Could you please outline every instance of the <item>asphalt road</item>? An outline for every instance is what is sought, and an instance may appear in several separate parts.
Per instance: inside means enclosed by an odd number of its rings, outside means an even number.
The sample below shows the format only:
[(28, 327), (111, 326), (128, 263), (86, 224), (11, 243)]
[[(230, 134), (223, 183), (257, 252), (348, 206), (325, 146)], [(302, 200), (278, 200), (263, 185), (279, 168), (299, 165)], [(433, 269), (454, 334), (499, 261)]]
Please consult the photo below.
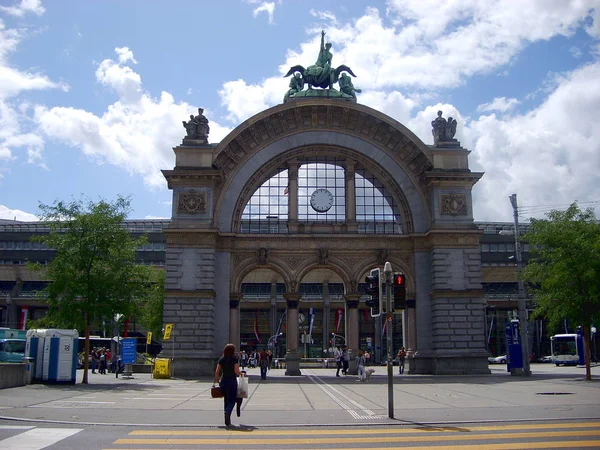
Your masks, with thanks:
[(550, 423), (540, 422), (489, 424), (465, 424), (458, 426), (430, 426), (417, 424), (390, 426), (371, 425), (360, 427), (319, 426), (303, 427), (264, 428), (240, 425), (228, 430), (223, 427), (207, 428), (165, 428), (157, 429), (110, 426), (89, 426), (82, 428), (62, 426), (28, 426), (0, 423), (0, 447), (4, 449), (32, 450), (45, 448), (58, 450), (77, 449), (244, 449), (254, 448), (317, 449), (329, 448), (344, 449), (434, 448), (439, 449), (504, 449), (600, 448), (600, 421), (555, 421)]
[(377, 367), (370, 383), (360, 383), (352, 376), (336, 378), (334, 369), (303, 369), (303, 377), (286, 377), (282, 371), (272, 369), (266, 381), (261, 381), (256, 369), (250, 370), (250, 398), (244, 401), (241, 418), (233, 417), (235, 428), (228, 430), (223, 427), (222, 400), (209, 398), (211, 380), (155, 380), (146, 375), (136, 375), (132, 380), (94, 374), (89, 385), (50, 386), (38, 384), (0, 391), (0, 449), (64, 449), (251, 448), (363, 448), (479, 448), (600, 448), (600, 367), (593, 367), (594, 381), (584, 381), (584, 368), (534, 364), (532, 377), (513, 377), (506, 373), (505, 366), (491, 365), (492, 374), (485, 376), (432, 376), (394, 375), (394, 418), (389, 417), (385, 367)]

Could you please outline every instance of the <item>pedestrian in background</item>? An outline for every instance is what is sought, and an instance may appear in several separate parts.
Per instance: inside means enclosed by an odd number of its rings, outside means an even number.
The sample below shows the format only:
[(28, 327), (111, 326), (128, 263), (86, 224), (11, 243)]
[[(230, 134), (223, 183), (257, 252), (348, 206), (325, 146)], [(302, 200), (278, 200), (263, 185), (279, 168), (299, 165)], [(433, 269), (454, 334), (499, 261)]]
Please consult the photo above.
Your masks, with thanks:
[(349, 356), (348, 349), (346, 345), (344, 345), (342, 349), (342, 365), (343, 367), (342, 371), (344, 375), (348, 375), (347, 374), (349, 367)]
[(334, 354), (337, 368), (336, 373), (336, 377), (340, 377), (339, 373), (342, 368), (342, 352), (340, 347), (339, 346), (334, 350)]
[(231, 426), (231, 415), (236, 404), (237, 390), (237, 376), (244, 376), (239, 367), (238, 359), (235, 355), (236, 350), (234, 345), (230, 343), (225, 346), (221, 357), (218, 362), (215, 372), (214, 381), (219, 384), (224, 396), (224, 420), (227, 427)]
[(365, 381), (366, 378), (365, 363), (366, 365), (364, 353), (362, 350), (359, 350), (358, 357), (357, 355), (356, 361), (358, 372), (358, 380), (362, 382)]
[(405, 360), (406, 356), (406, 352), (404, 347), (401, 347), (401, 348), (398, 352), (397, 356), (399, 365), (399, 374), (403, 374), (404, 372)]
[(269, 357), (268, 353), (264, 350), (259, 353), (259, 361), (261, 376), (261, 380), (266, 380), (266, 377), (269, 366)]

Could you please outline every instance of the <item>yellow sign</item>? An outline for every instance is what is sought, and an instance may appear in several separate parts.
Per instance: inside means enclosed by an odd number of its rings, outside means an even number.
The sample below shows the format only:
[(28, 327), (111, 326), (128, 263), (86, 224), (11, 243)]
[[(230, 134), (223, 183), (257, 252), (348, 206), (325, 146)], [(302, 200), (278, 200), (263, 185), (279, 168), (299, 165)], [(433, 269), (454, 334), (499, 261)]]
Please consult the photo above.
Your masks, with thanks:
[(164, 335), (163, 340), (169, 340), (172, 332), (173, 326), (173, 324), (166, 324), (165, 327), (164, 331)]
[(147, 339), (146, 344), (151, 344), (152, 336), (153, 333), (150, 330), (147, 334)]
[(171, 367), (170, 364), (170, 359), (166, 358), (156, 358), (153, 375), (154, 378), (166, 378), (166, 379), (170, 378)]

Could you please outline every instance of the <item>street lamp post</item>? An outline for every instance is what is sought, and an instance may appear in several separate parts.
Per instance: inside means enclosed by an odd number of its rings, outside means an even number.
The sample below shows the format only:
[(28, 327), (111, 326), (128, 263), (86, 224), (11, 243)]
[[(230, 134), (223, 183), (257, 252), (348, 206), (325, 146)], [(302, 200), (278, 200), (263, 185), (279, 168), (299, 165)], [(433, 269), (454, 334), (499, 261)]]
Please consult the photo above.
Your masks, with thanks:
[(388, 386), (388, 417), (393, 420), (394, 416), (393, 380), (393, 339), (393, 325), (392, 316), (393, 318), (391, 291), (393, 274), (391, 264), (387, 261), (384, 266), (384, 279), (386, 306), (386, 315), (385, 320), (387, 320), (386, 330), (387, 344), (387, 364)]
[(519, 237), (518, 209), (517, 202), (517, 194), (512, 194), (509, 198), (513, 209), (514, 225), (515, 247), (515, 254), (516, 258), (518, 283), (518, 314), (521, 331), (522, 357), (522, 375), (526, 376), (531, 375), (529, 356), (529, 351), (527, 327), (526, 297), (524, 285), (521, 276), (523, 266), (522, 261), (521, 247)]
[(333, 333), (331, 333), (332, 337), (333, 337), (332, 342), (332, 348), (335, 349), (336, 347), (336, 338), (338, 338), (338, 337), (342, 339), (345, 344), (345, 338), (344, 336)]

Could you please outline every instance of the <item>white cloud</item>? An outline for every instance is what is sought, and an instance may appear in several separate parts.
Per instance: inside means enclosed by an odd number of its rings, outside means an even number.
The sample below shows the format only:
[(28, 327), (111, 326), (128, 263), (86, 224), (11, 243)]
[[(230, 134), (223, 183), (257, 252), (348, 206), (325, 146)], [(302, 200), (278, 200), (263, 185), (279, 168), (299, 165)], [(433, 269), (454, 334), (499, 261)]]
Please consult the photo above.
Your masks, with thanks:
[(21, 0), (20, 4), (13, 6), (0, 6), (0, 12), (4, 12), (8, 14), (20, 17), (24, 16), (27, 13), (33, 13), (39, 16), (45, 12), (45, 8), (41, 4), (41, 0)]
[(504, 113), (512, 109), (521, 102), (514, 98), (507, 99), (506, 97), (493, 98), (492, 102), (479, 105), (478, 104), (477, 111), (484, 112), (489, 112), (496, 111)]
[(500, 119), (493, 114), (482, 116), (466, 125), (463, 132), (465, 139), (462, 145), (472, 150), (470, 158), (472, 170), (486, 171), (483, 179), (475, 186), (475, 213), (478, 220), (508, 220), (510, 216), (509, 194), (518, 193), (520, 205), (563, 205), (576, 201), (600, 201), (600, 130), (596, 123), (596, 113), (600, 108), (600, 61), (575, 70), (561, 78), (556, 88), (540, 106), (526, 114)]
[(259, 6), (254, 9), (252, 13), (255, 18), (262, 13), (266, 13), (268, 17), (268, 24), (272, 24), (274, 20), (274, 14), (276, 6), (274, 2), (268, 2), (260, 0), (246, 0), (246, 3), (253, 4), (259, 4)]
[[(18, 157), (14, 155), (21, 149), (25, 149), (28, 162), (45, 166), (41, 155), (44, 145), (43, 140), (36, 134), (25, 130), (29, 119), (26, 114), (28, 107), (26, 102), (14, 100), (18, 95), (28, 91), (54, 89), (68, 90), (68, 85), (51, 80), (43, 74), (20, 70), (11, 66), (8, 60), (11, 53), (15, 52), (20, 42), (28, 36), (26, 30), (7, 28), (2, 19), (0, 19), (0, 155), (0, 161), (12, 161)], [(38, 2), (24, 1), (18, 6), (0, 8), (0, 12), (21, 16), (28, 12), (42, 14), (44, 10)]]
[[(165, 180), (160, 170), (174, 166), (173, 144), (181, 140), (186, 133), (181, 122), (198, 108), (185, 103), (177, 104), (169, 92), (162, 92), (158, 99), (152, 97), (142, 89), (141, 77), (129, 67), (109, 58), (101, 62), (96, 72), (97, 81), (115, 91), (119, 96), (119, 100), (108, 106), (107, 111), (100, 116), (84, 110), (70, 107), (54, 107), (36, 106), (34, 118), (41, 132), (48, 137), (80, 149), (87, 156), (99, 164), (109, 163), (119, 167), (133, 175), (141, 175), (148, 186), (158, 188), (165, 186)], [(230, 130), (211, 121), (210, 142), (221, 140)], [(133, 53), (127, 53), (127, 60), (133, 60)], [(210, 118), (210, 112), (205, 110), (205, 115)], [(124, 53), (116, 51), (119, 58)]]
[(127, 47), (120, 47), (115, 48), (115, 50), (116, 54), (117, 53), (119, 61), (120, 64), (124, 64), (130, 61), (135, 64), (137, 64), (137, 62), (134, 57), (132, 51)]
[[(322, 27), (329, 30), (326, 39), (333, 43), (333, 65), (346, 64), (359, 76), (355, 83), (364, 89), (361, 100), (369, 90), (386, 91), (391, 89), (404, 91), (417, 90), (432, 91), (460, 86), (470, 76), (504, 70), (527, 44), (557, 36), (572, 36), (578, 27), (583, 27), (591, 35), (595, 35), (598, 29), (597, 0), (550, 2), (543, 0), (523, 0), (499, 9), (496, 0), (463, 0), (456, 2), (389, 0), (385, 21), (376, 8), (367, 8), (361, 18), (341, 24), (332, 12), (311, 10), (311, 14), (323, 21)], [(271, 90), (275, 76), (251, 85), (242, 80), (226, 83), (221, 92), (223, 104), (227, 106), (231, 117), (247, 118), (249, 108), (241, 102), (226, 97), (238, 97), (244, 95), (244, 90), (253, 92), (253, 97), (259, 104), (271, 106), (281, 101)], [(300, 64), (306, 67), (314, 62), (318, 54), (321, 25), (308, 29), (312, 37), (300, 46), (300, 50), (290, 50), (280, 68), (282, 76), (291, 65)]]
[(12, 220), (21, 221), (37, 221), (40, 219), (36, 215), (23, 211), (16, 209), (11, 209), (4, 205), (0, 205), (0, 219)]

